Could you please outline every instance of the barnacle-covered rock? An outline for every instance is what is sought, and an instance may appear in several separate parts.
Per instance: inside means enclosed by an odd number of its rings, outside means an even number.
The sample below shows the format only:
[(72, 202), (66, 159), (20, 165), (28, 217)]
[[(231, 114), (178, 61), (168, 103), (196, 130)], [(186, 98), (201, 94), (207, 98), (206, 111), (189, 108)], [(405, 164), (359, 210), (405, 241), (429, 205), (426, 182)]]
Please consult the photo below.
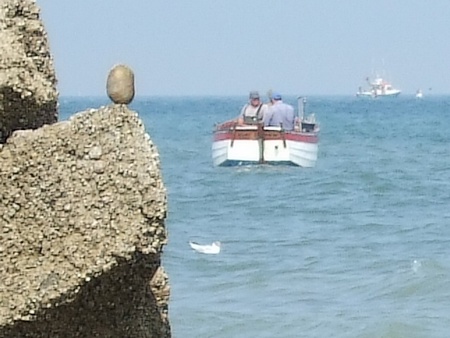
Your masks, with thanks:
[(58, 93), (56, 87), (56, 77), (52, 57), (50, 53), (47, 35), (39, 16), (39, 10), (34, 1), (30, 0), (3, 0), (0, 4), (0, 143), (4, 143), (13, 131), (23, 129), (35, 129), (45, 124), (55, 123), (58, 117), (57, 108)]
[(77, 113), (69, 120), (42, 127), (36, 130), (15, 132), (0, 150), (0, 321), (0, 337), (170, 337), (170, 328), (167, 315), (169, 288), (167, 277), (161, 265), (162, 250), (167, 241), (164, 221), (166, 216), (166, 192), (161, 175), (159, 156), (137, 113), (128, 109), (126, 105), (112, 105)]

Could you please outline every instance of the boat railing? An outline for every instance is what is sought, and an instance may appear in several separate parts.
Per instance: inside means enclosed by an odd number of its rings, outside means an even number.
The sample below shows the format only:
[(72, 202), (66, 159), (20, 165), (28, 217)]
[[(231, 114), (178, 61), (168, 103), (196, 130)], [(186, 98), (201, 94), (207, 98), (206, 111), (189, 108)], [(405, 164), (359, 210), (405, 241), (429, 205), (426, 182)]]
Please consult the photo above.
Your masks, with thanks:
[(216, 123), (215, 126), (215, 131), (225, 130), (229, 130), (233, 128), (237, 125), (237, 121), (235, 120), (230, 120), (220, 123)]
[(237, 130), (256, 130), (258, 129), (258, 125), (238, 125), (234, 128)]
[(288, 132), (286, 133), (295, 132), (304, 132), (309, 133), (314, 132), (318, 132), (319, 129), (314, 114), (309, 114), (311, 115), (301, 117), (296, 119), (294, 126), (294, 130), (290, 131), (284, 129), (283, 126), (264, 126), (260, 123), (256, 125), (254, 124), (251, 125), (247, 124), (238, 124), (237, 121), (229, 121), (216, 125), (215, 132), (224, 132), (233, 131), (234, 133), (237, 131), (256, 131), (258, 130), (270, 132)]
[(261, 123), (255, 124), (240, 124), (235, 120), (229, 120), (231, 121), (226, 121), (222, 123), (216, 123), (215, 126), (214, 130), (217, 131), (221, 131), (240, 130), (256, 130), (262, 125)]
[(265, 125), (264, 130), (269, 131), (281, 131), (284, 129), (280, 126), (266, 126)]

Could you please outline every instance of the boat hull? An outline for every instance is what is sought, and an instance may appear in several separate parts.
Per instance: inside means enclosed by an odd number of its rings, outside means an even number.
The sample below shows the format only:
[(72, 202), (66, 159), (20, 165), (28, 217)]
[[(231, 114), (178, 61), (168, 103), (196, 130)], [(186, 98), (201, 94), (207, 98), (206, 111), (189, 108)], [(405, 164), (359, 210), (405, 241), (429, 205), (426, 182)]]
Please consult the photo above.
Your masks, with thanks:
[(365, 92), (359, 92), (356, 94), (358, 97), (377, 98), (394, 98), (400, 95), (401, 91), (397, 90), (395, 91), (385, 93), (381, 93)]
[(287, 132), (277, 127), (246, 126), (228, 130), (216, 130), (214, 134), (214, 141), (212, 147), (212, 154), (214, 166), (236, 166), (262, 164), (275, 165), (288, 165), (304, 167), (314, 167), (316, 163), (318, 154), (318, 137), (317, 132), (303, 132), (297, 131)]

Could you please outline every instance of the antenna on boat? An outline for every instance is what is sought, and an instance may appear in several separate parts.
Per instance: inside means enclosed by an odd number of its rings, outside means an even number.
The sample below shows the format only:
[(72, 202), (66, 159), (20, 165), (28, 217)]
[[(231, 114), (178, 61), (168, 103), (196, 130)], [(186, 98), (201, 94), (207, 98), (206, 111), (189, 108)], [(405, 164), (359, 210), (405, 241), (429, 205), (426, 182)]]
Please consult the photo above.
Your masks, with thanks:
[(272, 99), (273, 93), (272, 89), (269, 89), (267, 92), (267, 97), (270, 99), (268, 100)]
[(304, 97), (299, 96), (297, 99), (298, 105), (298, 114), (302, 121), (303, 119), (304, 121), (305, 110), (306, 102), (306, 98)]

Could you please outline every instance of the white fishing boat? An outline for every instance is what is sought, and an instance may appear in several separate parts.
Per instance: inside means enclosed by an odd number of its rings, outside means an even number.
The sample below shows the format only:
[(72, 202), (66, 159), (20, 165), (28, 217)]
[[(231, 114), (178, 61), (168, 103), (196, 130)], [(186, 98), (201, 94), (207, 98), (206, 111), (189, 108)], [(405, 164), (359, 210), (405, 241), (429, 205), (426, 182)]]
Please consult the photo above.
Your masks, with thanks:
[(372, 98), (385, 97), (397, 97), (401, 92), (401, 90), (394, 88), (391, 83), (379, 76), (378, 76), (372, 81), (370, 81), (369, 78), (366, 79), (369, 85), (369, 89), (363, 89), (361, 86), (355, 96), (362, 97), (368, 97)]
[(415, 97), (419, 99), (423, 98), (423, 93), (421, 89), (418, 89), (416, 92), (416, 93)]
[(215, 127), (212, 148), (212, 156), (214, 165), (219, 166), (234, 166), (259, 164), (282, 165), (290, 165), (304, 167), (314, 167), (316, 163), (318, 155), (318, 139), (319, 127), (314, 115), (305, 116), (305, 106), (306, 100), (303, 98), (298, 98), (299, 105), (298, 112), (298, 116), (296, 120), (294, 130), (290, 131), (284, 130), (282, 126), (278, 127), (271, 126), (264, 127), (262, 123), (238, 125), (237, 121), (233, 120), (227, 121), (219, 124)]

